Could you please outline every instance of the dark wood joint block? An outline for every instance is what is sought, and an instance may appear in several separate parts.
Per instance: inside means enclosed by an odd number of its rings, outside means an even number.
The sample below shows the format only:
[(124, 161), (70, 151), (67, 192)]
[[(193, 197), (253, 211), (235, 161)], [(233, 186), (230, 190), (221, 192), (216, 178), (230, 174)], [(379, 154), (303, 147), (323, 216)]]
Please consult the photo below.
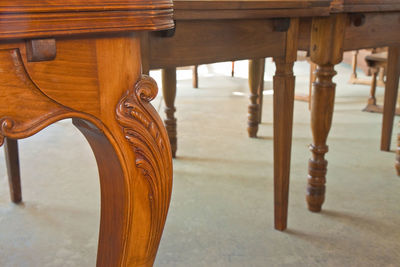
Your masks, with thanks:
[(351, 14), (350, 19), (351, 24), (356, 27), (359, 27), (365, 24), (366, 20), (366, 18), (365, 14), (359, 13), (354, 13), (356, 14)]
[(174, 36), (175, 35), (176, 27), (176, 23), (174, 20), (174, 28), (169, 29), (155, 32), (155, 35), (159, 37), (168, 38), (170, 38)]
[(276, 18), (274, 19), (273, 20), (273, 28), (275, 32), (284, 32), (288, 31), (288, 30), (290, 26), (290, 18)]
[(29, 63), (30, 62), (50, 61), (55, 59), (57, 51), (56, 47), (56, 43), (55, 39), (35, 39), (33, 40), (28, 40), (26, 44), (27, 59)]

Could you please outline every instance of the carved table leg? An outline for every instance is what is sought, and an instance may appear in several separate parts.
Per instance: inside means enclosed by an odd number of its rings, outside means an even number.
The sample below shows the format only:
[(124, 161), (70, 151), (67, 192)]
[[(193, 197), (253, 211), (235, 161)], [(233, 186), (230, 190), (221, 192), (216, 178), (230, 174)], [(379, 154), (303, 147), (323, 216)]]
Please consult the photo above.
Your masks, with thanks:
[(5, 156), (8, 174), (11, 201), (15, 203), (20, 203), (22, 200), (21, 188), (20, 173), (19, 159), (18, 150), (18, 144), (17, 140), (14, 140), (9, 138), (5, 138), (4, 145)]
[(346, 22), (346, 15), (340, 15), (333, 15), (328, 18), (313, 18), (311, 31), (310, 54), (311, 60), (317, 64), (316, 77), (316, 81), (313, 85), (313, 91), (311, 103), (311, 126), (313, 138), (313, 142), (310, 146), (312, 156), (309, 162), (309, 170), (307, 192), (307, 197), (308, 207), (310, 211), (316, 212), (320, 211), (325, 198), (325, 188), (327, 168), (327, 161), (324, 156), (328, 152), (327, 139), (331, 126), (334, 106), (335, 92), (336, 85), (331, 81), (336, 72), (334, 69), (334, 65), (339, 63), (342, 59), (344, 34)]
[(295, 78), (293, 74), (293, 66), (297, 56), (298, 24), (298, 19), (291, 19), (289, 28), (287, 33), (285, 55), (281, 57), (274, 58), (276, 70), (273, 80), (274, 93), (273, 100), (273, 107), (274, 143), (274, 213), (275, 229), (283, 231), (287, 226), (290, 168), (292, 136), (294, 98), (295, 84)]
[(259, 111), (260, 107), (258, 102), (259, 100), (259, 90), (261, 82), (261, 73), (263, 69), (262, 64), (264, 62), (263, 59), (255, 59), (253, 60), (249, 60), (249, 82), (250, 94), (249, 98), (250, 100), (250, 104), (248, 108), (248, 131), (249, 137), (256, 137), (257, 135), (259, 120)]
[[(168, 210), (172, 186), (172, 164), (167, 135), (156, 112), (148, 102), (156, 96), (155, 82), (148, 78), (144, 78), (137, 83), (134, 89), (129, 91), (122, 98), (117, 106), (116, 117), (118, 127), (106, 127), (110, 130), (100, 130), (92, 124), (80, 119), (73, 119), (74, 123), (87, 139), (95, 155), (98, 164), (101, 190), (101, 215), (97, 266), (122, 266), (152, 266), (154, 262), (166, 218)], [(111, 125), (112, 121), (104, 121), (105, 124)]]
[(162, 70), (162, 84), (163, 96), (166, 107), (165, 108), (166, 117), (164, 121), (165, 126), (167, 130), (172, 152), (172, 155), (175, 159), (177, 148), (177, 120), (174, 115), (176, 110), (174, 104), (176, 96), (176, 68), (168, 68)]
[(396, 111), (396, 107), (398, 90), (400, 70), (400, 46), (394, 47), (389, 47), (388, 56), (387, 71), (387, 75), (386, 79), (384, 99), (383, 114), (382, 130), (381, 139), (381, 150), (386, 151), (390, 151), (390, 145), (393, 127), (394, 116)]
[[(57, 56), (53, 61), (29, 62), (24, 61), (25, 41), (0, 47), (0, 69), (8, 71), (0, 71), (0, 140), (0, 146), (9, 138), (18, 139), (29, 137), (51, 124), (62, 119), (73, 118), (73, 122), (85, 136), (90, 143), (98, 164), (101, 194), (101, 207), (99, 240), (97, 262), (97, 267), (120, 266), (153, 266), (168, 211), (172, 187), (172, 157), (167, 133), (157, 112), (149, 102), (157, 95), (157, 86), (151, 78), (140, 75), (140, 38), (131, 33), (123, 35), (83, 39), (57, 40)], [(62, 93), (51, 99), (49, 91), (55, 86)], [(80, 88), (71, 94), (70, 88)], [(42, 80), (50, 81), (41, 86)], [(35, 72), (44, 68), (47, 72)]]

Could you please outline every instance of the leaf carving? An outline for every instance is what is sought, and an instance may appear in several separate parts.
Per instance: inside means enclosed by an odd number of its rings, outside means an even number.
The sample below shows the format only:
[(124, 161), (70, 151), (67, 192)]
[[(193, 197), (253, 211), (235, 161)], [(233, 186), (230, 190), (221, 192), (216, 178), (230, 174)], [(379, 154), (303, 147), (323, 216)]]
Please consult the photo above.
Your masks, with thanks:
[(150, 206), (151, 222), (152, 226), (148, 245), (149, 255), (156, 254), (156, 249), (155, 242), (159, 242), (168, 210), (170, 198), (170, 192), (172, 185), (172, 156), (166, 131), (160, 118), (157, 112), (149, 102), (156, 97), (158, 90), (156, 83), (150, 76), (142, 75), (136, 85), (123, 96), (117, 106), (116, 113), (116, 117), (118, 122), (121, 126), (126, 139), (134, 151), (136, 159), (135, 164), (147, 181), (149, 188), (148, 202)]

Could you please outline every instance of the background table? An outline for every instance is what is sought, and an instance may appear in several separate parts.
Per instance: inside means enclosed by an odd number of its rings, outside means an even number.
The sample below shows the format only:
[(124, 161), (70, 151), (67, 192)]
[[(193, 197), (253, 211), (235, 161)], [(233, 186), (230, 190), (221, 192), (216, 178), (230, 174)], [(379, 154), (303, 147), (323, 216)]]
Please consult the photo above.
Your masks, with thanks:
[(259, 103), (257, 102), (262, 80), (263, 66), (263, 57), (273, 57), (276, 64), (276, 73), (274, 77), (274, 140), (275, 228), (283, 231), (286, 227), (289, 178), (290, 168), (290, 151), (292, 131), (294, 88), (293, 64), (296, 59), (299, 22), (299, 17), (307, 17), (329, 15), (329, 1), (275, 1), (271, 0), (257, 1), (235, 0), (230, 1), (210, 0), (174, 0), (174, 10), (175, 30), (158, 33), (152, 33), (143, 37), (142, 46), (142, 58), (145, 72), (151, 69), (163, 69), (163, 93), (166, 106), (165, 110), (166, 116), (165, 122), (174, 156), (177, 149), (177, 136), (174, 100), (176, 93), (176, 67), (245, 59), (251, 59), (249, 83), (250, 87), (250, 97), (248, 129), (250, 136), (256, 136), (259, 120)]

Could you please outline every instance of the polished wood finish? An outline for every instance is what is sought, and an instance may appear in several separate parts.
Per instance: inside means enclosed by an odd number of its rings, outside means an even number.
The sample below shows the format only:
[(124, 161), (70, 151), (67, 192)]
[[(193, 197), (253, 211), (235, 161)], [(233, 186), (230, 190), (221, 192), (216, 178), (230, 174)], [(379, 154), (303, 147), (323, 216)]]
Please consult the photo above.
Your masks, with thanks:
[[(325, 197), (325, 187), (327, 167), (325, 156), (328, 150), (327, 139), (332, 120), (335, 85), (331, 80), (335, 74), (334, 65), (339, 63), (342, 58), (343, 51), (348, 51), (366, 48), (381, 47), (389, 46), (391, 65), (388, 65), (385, 93), (384, 116), (382, 127), (382, 149), (388, 149), (388, 144), (383, 141), (390, 140), (391, 130), (395, 108), (398, 87), (399, 63), (399, 56), (398, 47), (400, 40), (399, 14), (400, 10), (399, 1), (382, 1), (378, 3), (370, 1), (345, 1), (333, 1), (331, 14), (329, 18), (320, 18), (314, 17), (311, 21), (311, 31), (307, 30), (310, 20), (305, 20), (301, 23), (301, 27), (307, 27), (300, 30), (299, 46), (303, 49), (309, 50), (313, 62), (318, 63), (317, 80), (313, 89), (311, 126), (313, 134), (313, 143), (310, 147), (312, 154), (309, 164), (307, 199), (309, 210), (319, 212)], [(306, 42), (311, 39), (310, 44)]]
[[(100, 1), (72, 1), (67, 5), (62, 1), (3, 1), (0, 5), (0, 129), (0, 144), (6, 143), (8, 152), (17, 151), (14, 140), (28, 137), (57, 121), (73, 117), (73, 122), (85, 136), (92, 148), (98, 164), (101, 192), (101, 208), (99, 242), (96, 266), (153, 266), (168, 210), (172, 185), (172, 160), (168, 137), (161, 120), (149, 102), (157, 95), (157, 86), (151, 78), (141, 75), (140, 36), (132, 31), (139, 30), (163, 30), (172, 26), (172, 10), (170, 1), (109, 1), (105, 4)], [(9, 176), (12, 194), (17, 202), (20, 197), (18, 181), (12, 172)], [(16, 155), (9, 154), (12, 164), (18, 164)], [(36, 40), (19, 40), (32, 37)], [(44, 35), (50, 40), (41, 40)], [(9, 171), (17, 170), (13, 166)]]
[(332, 82), (332, 78), (336, 73), (333, 66), (342, 61), (343, 42), (345, 42), (341, 33), (345, 30), (346, 22), (345, 15), (339, 14), (333, 15), (327, 18), (314, 18), (312, 24), (310, 46), (310, 57), (313, 62), (317, 64), (316, 77), (316, 81), (313, 85), (311, 117), (311, 126), (313, 137), (313, 143), (309, 146), (313, 156), (309, 161), (309, 169), (307, 193), (308, 210), (316, 212), (320, 211), (325, 197), (325, 187), (327, 167), (327, 161), (324, 156), (328, 152), (327, 139), (332, 120), (336, 85)]
[(263, 73), (265, 61), (261, 59), (255, 60), (249, 60), (249, 77), (248, 82), (249, 80), (250, 96), (249, 94), (250, 103), (248, 107), (248, 126), (247, 130), (248, 130), (249, 137), (253, 137), (253, 138), (257, 136), (258, 127), (260, 120), (260, 104), (258, 101), (260, 98), (260, 88), (263, 81)]
[[(2, 17), (0, 21), (0, 39), (16, 39), (63, 36), (67, 35), (100, 33), (113, 32), (111, 33), (138, 30), (158, 30), (173, 28), (172, 13), (172, 3), (168, 0), (155, 0), (151, 1), (141, 0), (112, 0), (108, 1), (90, 0), (76, 0), (72, 1), (58, 0), (44, 1), (14, 0), (0, 2), (0, 13)], [(113, 14), (106, 16), (103, 14)]]
[(171, 145), (172, 155), (174, 158), (176, 156), (177, 146), (177, 120), (174, 115), (176, 110), (174, 103), (175, 103), (176, 93), (176, 68), (172, 67), (170, 68), (162, 69), (162, 84), (163, 96), (165, 104), (165, 111), (166, 117), (164, 121), (165, 126), (168, 134), (169, 140)]
[(297, 48), (299, 24), (298, 19), (292, 19), (290, 23), (290, 27), (287, 33), (287, 37), (285, 45), (285, 55), (274, 57), (276, 68), (275, 76), (273, 80), (274, 86), (274, 96), (273, 100), (274, 106), (274, 196), (274, 213), (275, 229), (280, 230), (286, 230), (287, 224), (290, 168), (293, 115), (295, 80), (293, 73), (293, 65), (297, 57)]
[(7, 167), (11, 201), (15, 203), (19, 203), (22, 201), (21, 184), (19, 158), (18, 144), (16, 140), (5, 138), (4, 143), (4, 147), (6, 163)]
[(387, 72), (385, 89), (384, 102), (383, 116), (381, 144), (381, 150), (386, 151), (390, 151), (390, 147), (393, 125), (394, 118), (396, 110), (397, 97), (398, 93), (400, 70), (400, 39), (399, 41), (399, 45), (389, 47), (388, 56)]

